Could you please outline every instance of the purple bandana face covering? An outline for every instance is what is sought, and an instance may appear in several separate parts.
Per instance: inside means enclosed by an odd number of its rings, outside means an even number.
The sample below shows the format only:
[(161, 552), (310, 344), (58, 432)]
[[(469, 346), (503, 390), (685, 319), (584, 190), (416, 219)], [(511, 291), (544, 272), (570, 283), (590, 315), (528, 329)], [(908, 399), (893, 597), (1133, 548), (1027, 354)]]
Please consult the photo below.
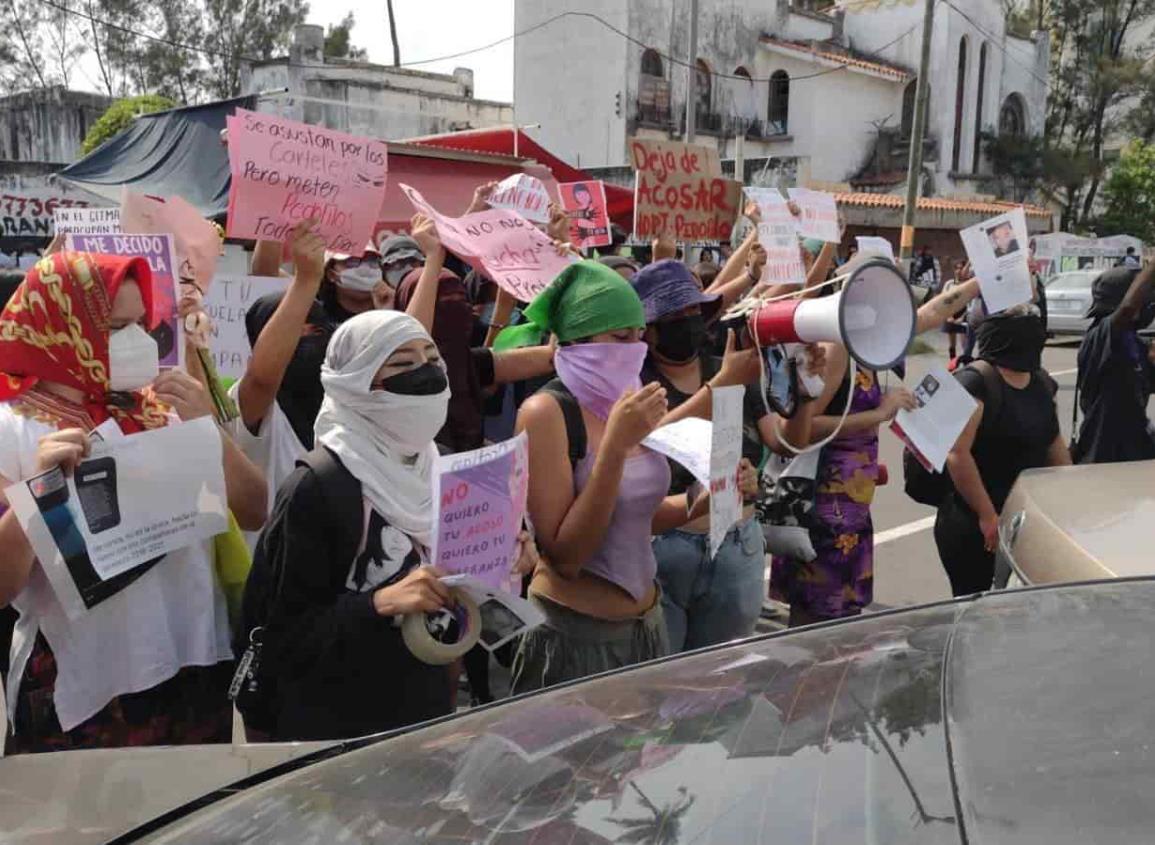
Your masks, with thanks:
[(602, 419), (607, 419), (613, 405), (627, 389), (640, 389), (640, 371), (647, 353), (647, 345), (643, 342), (630, 343), (591, 343), (560, 347), (555, 354), (555, 365), (558, 376), (583, 407)]

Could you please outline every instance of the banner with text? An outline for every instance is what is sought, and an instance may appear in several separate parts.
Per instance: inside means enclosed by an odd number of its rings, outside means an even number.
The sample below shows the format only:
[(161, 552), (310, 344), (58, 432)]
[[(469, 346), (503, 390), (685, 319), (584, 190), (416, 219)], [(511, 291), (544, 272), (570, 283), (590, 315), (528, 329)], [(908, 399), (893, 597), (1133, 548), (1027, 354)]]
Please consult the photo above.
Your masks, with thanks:
[(801, 284), (805, 282), (806, 270), (802, 260), (798, 235), (798, 222), (785, 199), (776, 188), (755, 188), (747, 187), (744, 193), (759, 207), (760, 219), (757, 230), (759, 242), (768, 255), (761, 281), (768, 284)]
[(416, 209), (432, 219), (444, 246), (466, 262), (482, 270), (503, 289), (522, 302), (532, 301), (558, 274), (577, 259), (559, 255), (550, 238), (516, 213), (503, 209), (491, 209), (452, 219), (441, 214), (426, 202), (419, 192), (407, 185), (399, 184), (400, 188)]
[(549, 222), (549, 214), (550, 196), (543, 182), (535, 177), (524, 173), (518, 173), (510, 176), (500, 182), (486, 202), (493, 208), (501, 208), (516, 212), (532, 222), (545, 224)]
[(285, 241), (292, 226), (311, 218), (319, 221), (318, 229), (330, 250), (360, 256), (373, 233), (386, 190), (387, 166), (386, 143), (237, 108), (235, 115), (227, 118), (231, 182), (228, 213), (229, 237)]
[(74, 207), (72, 208), (57, 208), (54, 213), (55, 229), (57, 234), (100, 234), (121, 232), (120, 209), (113, 207)]
[(604, 183), (601, 180), (558, 184), (560, 200), (567, 217), (569, 229), (568, 241), (580, 249), (611, 245), (612, 239)]
[(636, 237), (648, 239), (665, 233), (679, 241), (729, 241), (740, 209), (742, 186), (738, 181), (722, 178), (717, 149), (676, 142), (631, 138), (629, 142), (632, 167), (636, 170), (634, 233)]
[(717, 388), (712, 391), (712, 432), (710, 466), (710, 539), (711, 555), (716, 554), (727, 534), (742, 518), (742, 496), (739, 484), (739, 467), (741, 459), (742, 420), (744, 387), (734, 386)]
[(184, 337), (183, 324), (178, 315), (180, 295), (173, 236), (168, 234), (76, 234), (67, 236), (65, 247), (69, 250), (125, 256), (140, 256), (146, 259), (152, 271), (154, 313), (158, 321), (149, 333), (157, 343), (161, 368), (184, 367)]
[(524, 432), (509, 440), (473, 451), (438, 457), (434, 466), (433, 481), (436, 512), (434, 541), (430, 561), (445, 574), (466, 574), (492, 588), (512, 590), (511, 570), (516, 561), (518, 537), (525, 513), (528, 484), (528, 438)]
[(838, 243), (842, 240), (835, 197), (828, 193), (801, 188), (789, 188), (789, 197), (798, 207), (800, 212), (799, 233), (802, 238), (815, 238), (825, 242)]
[(54, 231), (54, 215), (58, 208), (88, 207), (87, 201), (70, 198), (48, 190), (30, 189), (6, 190), (0, 187), (0, 237), (50, 238)]
[(245, 324), (245, 315), (253, 303), (266, 295), (282, 293), (286, 290), (288, 279), (273, 277), (261, 277), (218, 274), (204, 297), (204, 310), (212, 322), (211, 356), (221, 379), (239, 380), (243, 375), (252, 353)]

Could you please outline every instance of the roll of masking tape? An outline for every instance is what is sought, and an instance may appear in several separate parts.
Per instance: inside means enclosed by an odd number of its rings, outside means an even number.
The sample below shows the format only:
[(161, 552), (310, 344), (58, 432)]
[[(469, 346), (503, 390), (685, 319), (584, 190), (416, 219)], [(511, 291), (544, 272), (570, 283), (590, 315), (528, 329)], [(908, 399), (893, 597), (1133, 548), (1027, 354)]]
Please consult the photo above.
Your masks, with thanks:
[(462, 656), (477, 643), (481, 632), (481, 615), (477, 604), (468, 594), (453, 588), (451, 592), (456, 602), (454, 607), (429, 614), (421, 613), (405, 615), (401, 627), (403, 640), (413, 655), (423, 662), (433, 665), (446, 665)]

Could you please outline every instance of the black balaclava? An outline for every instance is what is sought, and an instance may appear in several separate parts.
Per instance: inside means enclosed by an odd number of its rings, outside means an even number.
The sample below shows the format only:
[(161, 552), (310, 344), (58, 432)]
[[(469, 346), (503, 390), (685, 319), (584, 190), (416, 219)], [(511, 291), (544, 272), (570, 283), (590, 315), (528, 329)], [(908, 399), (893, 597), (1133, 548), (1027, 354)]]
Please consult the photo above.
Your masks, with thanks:
[(1019, 372), (1033, 373), (1041, 368), (1041, 358), (1046, 339), (1046, 331), (1041, 319), (1037, 314), (998, 314), (987, 318), (977, 330), (979, 357), (1000, 367)]

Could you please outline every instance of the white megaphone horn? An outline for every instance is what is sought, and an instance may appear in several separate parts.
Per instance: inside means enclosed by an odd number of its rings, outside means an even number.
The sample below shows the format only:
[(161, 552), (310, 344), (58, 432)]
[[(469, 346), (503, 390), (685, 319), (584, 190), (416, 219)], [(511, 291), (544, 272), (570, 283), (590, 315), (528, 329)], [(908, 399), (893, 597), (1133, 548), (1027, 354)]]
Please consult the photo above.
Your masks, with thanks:
[(749, 331), (760, 346), (789, 343), (833, 342), (845, 346), (849, 353), (861, 366), (874, 371), (890, 369), (903, 359), (914, 336), (916, 313), (909, 287), (894, 265), (884, 259), (872, 258), (860, 263), (844, 277), (841, 291), (835, 295), (814, 299), (796, 299), (766, 303), (750, 313), (748, 320)]

